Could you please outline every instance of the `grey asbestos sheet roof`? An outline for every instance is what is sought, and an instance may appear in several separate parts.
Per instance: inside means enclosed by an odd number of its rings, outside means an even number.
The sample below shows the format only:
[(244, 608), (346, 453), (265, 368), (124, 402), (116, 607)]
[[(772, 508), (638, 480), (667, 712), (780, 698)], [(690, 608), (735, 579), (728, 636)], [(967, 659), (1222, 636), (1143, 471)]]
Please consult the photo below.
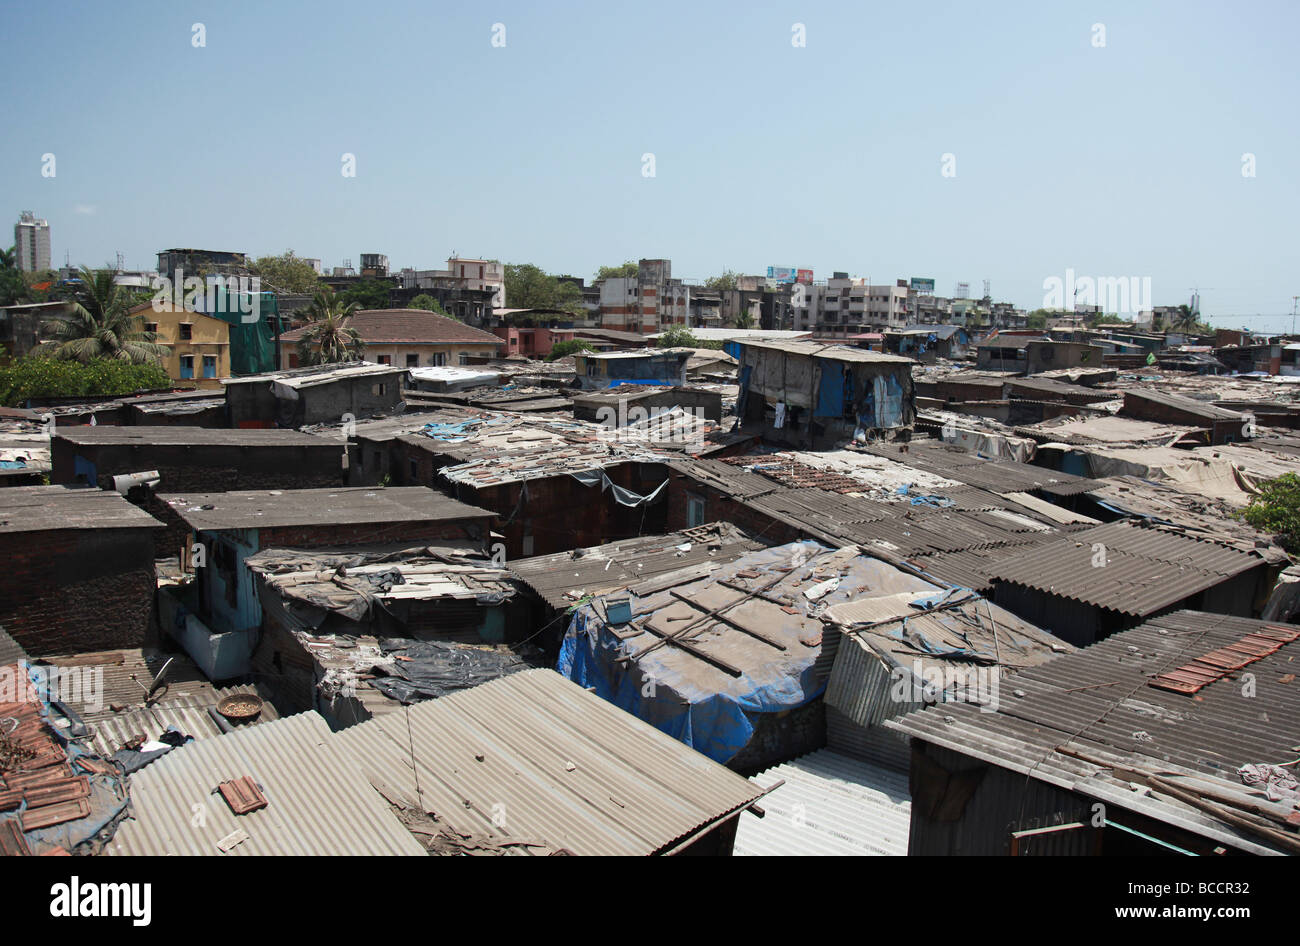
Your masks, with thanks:
[(427, 487), (349, 487), (296, 490), (266, 490), (162, 495), (158, 497), (197, 531), (274, 527), (432, 521), (445, 521), (496, 516), (492, 512), (462, 503)]

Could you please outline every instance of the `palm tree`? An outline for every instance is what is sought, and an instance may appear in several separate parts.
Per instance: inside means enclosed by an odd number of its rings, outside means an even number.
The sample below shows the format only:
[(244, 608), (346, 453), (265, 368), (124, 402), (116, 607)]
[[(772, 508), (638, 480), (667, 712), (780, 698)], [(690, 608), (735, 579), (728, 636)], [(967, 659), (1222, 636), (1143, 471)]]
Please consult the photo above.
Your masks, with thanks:
[(1179, 315), (1174, 320), (1174, 327), (1183, 332), (1189, 334), (1193, 334), (1198, 326), (1197, 312), (1196, 314), (1189, 305), (1185, 304), (1178, 305)]
[(16, 245), (6, 249), (0, 248), (0, 269), (12, 269), (16, 268)]
[(309, 324), (297, 344), (300, 364), (305, 366), (359, 360), (366, 345), (357, 330), (348, 323), (359, 307), (356, 302), (345, 303), (329, 288), (316, 293), (310, 305), (301, 313)]
[(111, 269), (92, 270), (83, 266), (80, 271), (81, 283), (70, 315), (53, 321), (49, 327), (53, 340), (51, 356), (58, 359), (87, 362), (97, 358), (107, 358), (136, 364), (159, 363), (170, 353), (166, 346), (157, 343), (155, 332), (146, 331), (144, 313), (134, 313), (129, 310), (130, 299), (114, 281), (115, 271)]

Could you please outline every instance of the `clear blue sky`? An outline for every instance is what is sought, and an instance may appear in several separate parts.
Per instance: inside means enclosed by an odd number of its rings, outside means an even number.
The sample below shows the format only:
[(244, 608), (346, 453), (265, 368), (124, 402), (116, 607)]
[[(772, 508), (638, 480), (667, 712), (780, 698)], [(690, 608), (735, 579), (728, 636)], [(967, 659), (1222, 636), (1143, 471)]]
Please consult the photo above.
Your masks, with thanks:
[[(386, 253), (394, 266), (438, 267), (453, 250), (590, 277), (598, 265), (645, 257), (669, 257), (677, 276), (703, 279), (725, 268), (760, 273), (770, 264), (849, 272), (881, 282), (909, 276), (933, 276), (940, 294), (990, 278), (994, 297), (1037, 308), (1049, 276), (1151, 276), (1155, 304), (1178, 304), (1200, 285), (1203, 310), (1219, 324), (1242, 325), (1241, 314), (1284, 314), (1284, 319), (1246, 321), (1253, 327), (1289, 325), (1293, 295), (1300, 294), (1300, 112), (1294, 43), (1300, 30), (1298, 3), (674, 3), (520, 3), (42, 2), (0, 11), (0, 60), (6, 64), (5, 133), (0, 141), (0, 220), (30, 209), (51, 220), (54, 260), (100, 265), (121, 251), (129, 268), (152, 268), (161, 248), (191, 246), (265, 254), (290, 248), (334, 266), (368, 251)], [(356, 154), (356, 178), (340, 175), (342, 153)], [(56, 155), (56, 177), (41, 177), (41, 156)], [(940, 175), (944, 153), (956, 156), (956, 177)], [(1241, 175), (1245, 152), (1256, 155), (1256, 178)], [(795, 23), (806, 25), (806, 48), (791, 46)], [(506, 25), (504, 49), (490, 44), (495, 22)], [(645, 152), (655, 154), (655, 178), (641, 176)], [(191, 45), (196, 22), (206, 27), (206, 48)], [(1093, 47), (1094, 23), (1105, 25), (1105, 48)]]

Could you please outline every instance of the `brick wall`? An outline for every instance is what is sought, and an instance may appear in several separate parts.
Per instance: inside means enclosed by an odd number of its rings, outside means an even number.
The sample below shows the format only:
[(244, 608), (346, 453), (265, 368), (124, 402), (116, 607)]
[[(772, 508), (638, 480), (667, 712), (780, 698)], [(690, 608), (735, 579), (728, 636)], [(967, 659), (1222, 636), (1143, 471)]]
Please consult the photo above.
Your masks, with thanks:
[(705, 502), (703, 522), (723, 521), (732, 523), (748, 533), (773, 545), (779, 545), (814, 536), (786, 523), (776, 519), (717, 490), (674, 471), (669, 487), (668, 514), (665, 532), (679, 531), (689, 527), (687, 519), (688, 495), (703, 498)]
[(153, 609), (155, 588), (153, 533), (162, 530), (113, 528), (94, 530), (64, 530), (0, 534), (0, 623), (33, 656), (88, 652), (144, 645)]
[(449, 521), (409, 521), (344, 525), (318, 525), (295, 527), (283, 527), (259, 530), (259, 545), (260, 549), (275, 548), (305, 548), (405, 542), (434, 544), (439, 541), (462, 541), (485, 542), (492, 519), (485, 517), (476, 519)]

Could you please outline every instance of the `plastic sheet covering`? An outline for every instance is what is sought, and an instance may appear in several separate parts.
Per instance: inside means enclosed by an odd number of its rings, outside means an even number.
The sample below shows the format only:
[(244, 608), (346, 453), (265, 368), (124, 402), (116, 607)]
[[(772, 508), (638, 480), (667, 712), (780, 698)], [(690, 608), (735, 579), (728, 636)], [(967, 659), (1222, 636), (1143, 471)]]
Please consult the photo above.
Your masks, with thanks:
[(832, 362), (822, 362), (821, 380), (817, 404), (814, 417), (823, 417), (842, 418), (845, 408), (845, 370), (842, 365)]
[[(231, 375), (248, 375), (275, 371), (275, 325), (279, 317), (277, 296), (271, 292), (261, 292), (256, 302), (257, 312), (254, 321), (245, 323), (244, 318), (254, 318), (253, 303), (248, 294), (235, 293), (236, 298), (230, 298), (224, 288), (217, 289), (217, 311), (206, 313), (229, 324)], [(241, 308), (250, 309), (246, 314)]]
[(649, 494), (643, 496), (625, 488), (613, 483), (603, 469), (568, 474), (587, 487), (601, 485), (602, 491), (609, 490), (618, 503), (627, 507), (632, 508), (653, 502), (659, 497), (668, 483), (667, 479)]
[(411, 703), (439, 697), (461, 690), (470, 688), (527, 668), (527, 664), (513, 653), (452, 643), (389, 638), (378, 642), (384, 655), (408, 658), (395, 661), (395, 676), (383, 677), (370, 681), (372, 686), (389, 697), (403, 703)]

